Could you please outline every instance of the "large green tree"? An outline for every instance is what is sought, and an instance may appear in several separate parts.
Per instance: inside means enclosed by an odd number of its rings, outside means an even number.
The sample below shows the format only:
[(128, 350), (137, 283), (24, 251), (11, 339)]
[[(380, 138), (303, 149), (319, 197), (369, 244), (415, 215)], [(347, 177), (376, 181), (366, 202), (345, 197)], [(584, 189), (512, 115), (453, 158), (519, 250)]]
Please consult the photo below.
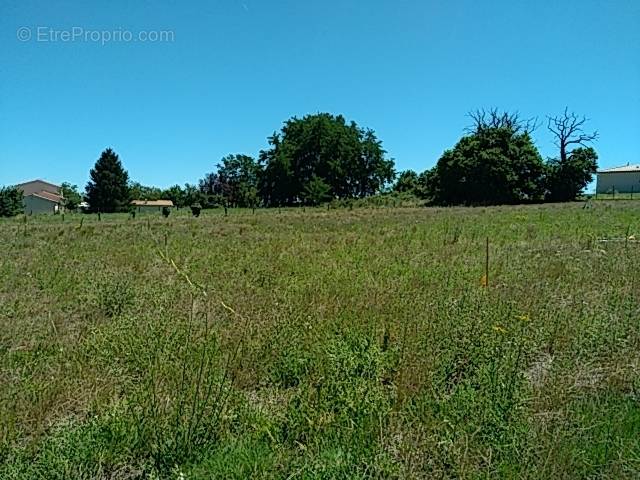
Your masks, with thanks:
[(326, 182), (319, 177), (314, 175), (304, 187), (303, 194), (303, 198), (308, 205), (318, 205), (329, 198), (330, 186), (326, 184)]
[(61, 186), (62, 194), (64, 198), (64, 205), (66, 209), (71, 210), (76, 210), (82, 201), (82, 197), (78, 189), (78, 186), (67, 182), (63, 182)]
[(546, 185), (547, 189), (546, 198), (549, 201), (560, 202), (575, 200), (582, 192), (587, 185), (593, 180), (593, 176), (597, 170), (597, 162), (598, 156), (594, 149), (590, 147), (580, 147), (571, 151), (564, 160), (556, 159), (549, 160), (547, 167), (547, 172)]
[(393, 160), (386, 158), (386, 152), (372, 130), (360, 128), (355, 122), (346, 123), (345, 117), (322, 113), (306, 116), (301, 119), (295, 117), (285, 122), (281, 132), (269, 138), (270, 149), (261, 152), (259, 161), (264, 167), (264, 173), (261, 178), (260, 191), (262, 198), (267, 205), (289, 204), (309, 199), (309, 189), (319, 186), (318, 179), (328, 186), (327, 198), (351, 198), (362, 197), (377, 193), (395, 177)]
[(225, 156), (217, 166), (217, 172), (206, 175), (204, 179), (200, 181), (200, 185), (205, 189), (207, 194), (218, 195), (222, 197), (225, 204), (229, 206), (240, 207), (252, 207), (256, 206), (258, 189), (261, 172), (261, 167), (257, 161), (252, 157), (240, 154)]
[(393, 188), (394, 192), (405, 193), (411, 193), (415, 194), (417, 192), (419, 184), (419, 176), (415, 171), (411, 170), (407, 170), (401, 172), (398, 176)]
[(544, 195), (544, 180), (545, 166), (541, 157), (529, 134), (528, 124), (521, 123), (516, 115), (495, 115), (495, 113), (487, 120), (483, 117), (476, 121), (475, 128), (455, 145), (453, 149), (445, 151), (432, 171), (427, 174), (428, 195), (434, 203), (451, 205), (456, 204), (509, 204), (542, 200)]
[(199, 200), (192, 202), (193, 203), (198, 203), (207, 208), (213, 208), (219, 206), (225, 202), (224, 194), (226, 189), (216, 171), (211, 173), (207, 173), (198, 183), (198, 190)]
[(124, 169), (118, 156), (111, 148), (107, 148), (101, 155), (94, 167), (90, 172), (90, 180), (86, 187), (86, 199), (89, 204), (89, 210), (92, 212), (101, 212), (106, 213), (119, 212), (128, 210), (130, 201), (130, 193), (128, 183), (129, 178), (127, 173)]
[(23, 192), (14, 186), (0, 187), (0, 217), (12, 217), (23, 212), (24, 209), (23, 204)]
[(186, 192), (181, 186), (176, 184), (163, 191), (162, 197), (171, 200), (176, 207), (181, 208), (186, 206), (190, 206), (187, 201)]
[(164, 199), (164, 191), (157, 187), (151, 186), (147, 186), (143, 185), (138, 182), (132, 182), (129, 187), (129, 195), (132, 200), (157, 200)]
[(426, 199), (430, 198), (429, 191), (429, 187), (431, 180), (433, 170), (426, 170), (419, 174), (417, 182), (416, 190), (415, 191), (415, 195), (422, 199)]
[(192, 184), (186, 183), (184, 189), (183, 193), (183, 197), (184, 205), (190, 207), (196, 205), (202, 206), (206, 201), (206, 195), (196, 186)]
[(548, 117), (548, 130), (554, 135), (556, 145), (559, 150), (559, 157), (549, 160), (547, 176), (547, 201), (574, 201), (583, 190), (592, 180), (597, 168), (597, 153), (589, 145), (597, 139), (599, 135), (597, 131), (587, 132), (584, 127), (588, 119), (571, 112), (566, 107), (563, 113), (552, 117)]

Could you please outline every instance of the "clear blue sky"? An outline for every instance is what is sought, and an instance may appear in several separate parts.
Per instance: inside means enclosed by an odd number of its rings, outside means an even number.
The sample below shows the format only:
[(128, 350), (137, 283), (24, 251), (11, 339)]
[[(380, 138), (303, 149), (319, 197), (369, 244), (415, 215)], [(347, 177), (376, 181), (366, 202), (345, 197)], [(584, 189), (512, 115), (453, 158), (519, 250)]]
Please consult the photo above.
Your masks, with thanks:
[[(565, 106), (592, 119), (588, 125), (601, 133), (596, 146), (602, 167), (640, 162), (640, 0), (575, 0), (553, 1), (511, 0), (408, 0), (323, 0), (111, 1), (107, 2), (2, 0), (0, 7), (0, 186), (38, 177), (57, 182), (70, 181), (84, 187), (90, 169), (104, 147), (115, 148), (134, 181), (163, 187), (176, 183), (195, 182), (229, 152), (255, 155), (267, 145), (266, 138), (291, 116), (319, 112), (340, 113), (376, 131), (399, 170), (410, 168), (420, 171), (432, 167), (444, 150), (454, 145), (469, 122), (466, 113), (472, 109), (493, 106), (540, 118), (562, 111)], [(129, 41), (127, 31), (136, 40), (140, 32), (172, 31), (173, 41)], [(534, 134), (543, 157), (557, 153), (544, 126)], [(107, 31), (115, 40), (102, 42)]]

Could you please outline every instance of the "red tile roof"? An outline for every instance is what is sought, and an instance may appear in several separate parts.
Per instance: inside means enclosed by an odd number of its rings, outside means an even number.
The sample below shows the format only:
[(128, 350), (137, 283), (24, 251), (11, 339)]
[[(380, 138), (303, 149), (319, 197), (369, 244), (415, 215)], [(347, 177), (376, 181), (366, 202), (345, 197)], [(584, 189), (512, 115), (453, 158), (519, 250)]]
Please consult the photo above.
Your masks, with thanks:
[(41, 191), (36, 193), (31, 194), (31, 195), (51, 201), (57, 203), (62, 203), (63, 197), (50, 192), (45, 191)]

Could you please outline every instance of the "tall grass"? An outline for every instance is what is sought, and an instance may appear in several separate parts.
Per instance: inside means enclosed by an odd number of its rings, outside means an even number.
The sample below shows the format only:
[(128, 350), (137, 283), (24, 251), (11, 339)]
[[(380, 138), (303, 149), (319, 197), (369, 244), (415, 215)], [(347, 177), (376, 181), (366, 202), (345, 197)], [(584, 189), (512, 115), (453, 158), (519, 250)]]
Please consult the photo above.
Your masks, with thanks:
[(618, 201), (582, 205), (439, 209), (360, 205), (300, 209), (207, 211), (195, 219), (188, 212), (131, 219), (124, 215), (41, 217), (0, 221), (0, 239), (5, 248), (0, 267), (0, 478), (637, 478), (640, 474), (640, 309), (637, 268), (640, 259), (637, 203)]

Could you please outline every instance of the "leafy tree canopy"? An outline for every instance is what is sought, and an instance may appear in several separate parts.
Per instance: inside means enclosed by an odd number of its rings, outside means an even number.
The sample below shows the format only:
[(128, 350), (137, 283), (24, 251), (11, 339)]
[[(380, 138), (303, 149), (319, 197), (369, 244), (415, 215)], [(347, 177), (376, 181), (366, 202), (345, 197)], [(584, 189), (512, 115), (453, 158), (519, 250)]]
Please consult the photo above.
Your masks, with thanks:
[(130, 193), (128, 183), (129, 178), (127, 173), (124, 169), (118, 156), (110, 147), (103, 152), (93, 168), (90, 172), (90, 180), (86, 187), (86, 197), (89, 204), (89, 208), (91, 212), (100, 212), (107, 213), (127, 211), (129, 207), (130, 197)]
[(546, 199), (550, 201), (560, 202), (565, 201), (573, 201), (581, 194), (584, 189), (593, 179), (593, 175), (597, 170), (597, 162), (598, 156), (595, 150), (591, 147), (580, 147), (572, 150), (567, 156), (565, 160), (559, 159), (553, 159), (548, 162), (547, 169), (547, 177), (546, 181), (547, 191)]
[(315, 174), (304, 187), (303, 192), (303, 197), (306, 203), (312, 205), (318, 205), (329, 198), (329, 194), (331, 187), (322, 179)]
[(323, 113), (314, 115), (308, 115), (300, 119), (295, 117), (285, 122), (281, 132), (269, 138), (270, 149), (261, 152), (259, 161), (264, 167), (264, 174), (261, 179), (260, 192), (266, 205), (290, 204), (298, 202), (305, 197), (305, 188), (313, 184), (319, 185), (314, 177), (320, 179), (329, 187), (328, 196), (334, 198), (349, 198), (362, 197), (377, 193), (395, 177), (394, 161), (385, 157), (386, 152), (372, 130), (360, 128), (355, 122), (347, 123), (344, 117)]
[(217, 166), (217, 171), (206, 175), (199, 183), (201, 192), (208, 196), (213, 196), (225, 205), (237, 207), (256, 207), (258, 200), (258, 188), (261, 172), (261, 168), (254, 158), (246, 155), (237, 154), (225, 156)]
[(14, 186), (0, 187), (0, 217), (12, 217), (23, 212), (24, 209), (23, 204), (23, 192)]
[(394, 191), (401, 193), (405, 192), (410, 193), (414, 193), (418, 190), (419, 178), (418, 174), (412, 170), (407, 170), (400, 173), (393, 188)]
[(598, 131), (584, 131), (588, 119), (566, 109), (559, 115), (548, 117), (548, 123), (547, 127), (554, 137), (556, 145), (559, 149), (559, 157), (549, 160), (547, 167), (546, 199), (550, 201), (574, 201), (592, 179), (597, 169), (597, 161), (598, 157), (594, 149), (589, 145), (599, 138)]
[(496, 126), (484, 125), (460, 140), (452, 150), (446, 150), (432, 171), (426, 175), (427, 193), (433, 202), (439, 204), (509, 204), (542, 200), (544, 193), (544, 181), (545, 165), (527, 130), (513, 127), (507, 124)]
[(206, 204), (206, 195), (202, 191), (202, 185), (200, 188), (195, 185), (187, 183), (184, 189), (184, 198), (183, 196), (185, 206), (192, 206), (197, 205), (202, 209), (202, 204)]
[(64, 198), (64, 205), (66, 209), (73, 210), (77, 209), (79, 205), (82, 201), (82, 197), (80, 193), (77, 185), (73, 185), (68, 182), (63, 182), (61, 186), (62, 194)]
[(134, 182), (129, 185), (130, 198), (133, 200), (159, 200), (165, 198), (164, 191), (160, 188), (151, 186), (147, 186), (143, 185), (138, 182)]
[(176, 207), (181, 208), (191, 205), (187, 201), (186, 195), (186, 191), (178, 185), (174, 185), (163, 191), (163, 198), (171, 200)]

